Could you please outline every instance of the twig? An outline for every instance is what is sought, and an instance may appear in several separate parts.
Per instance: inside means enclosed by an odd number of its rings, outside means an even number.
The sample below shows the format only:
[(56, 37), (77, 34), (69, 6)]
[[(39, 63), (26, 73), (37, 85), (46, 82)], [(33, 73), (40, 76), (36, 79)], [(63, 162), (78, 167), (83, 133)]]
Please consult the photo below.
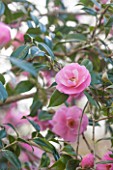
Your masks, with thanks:
[[(89, 144), (84, 134), (82, 134), (83, 139), (85, 142), (90, 152), (93, 153), (93, 150)], [(101, 159), (96, 153), (95, 155), (100, 161)]]
[(0, 106), (3, 106), (17, 101), (25, 99), (31, 98), (36, 94), (34, 93), (30, 93), (32, 94), (20, 95), (12, 96), (7, 98), (7, 99), (4, 103), (0, 102)]
[(94, 38), (97, 28), (101, 25), (101, 20), (102, 22), (103, 17), (107, 10), (108, 10), (109, 6), (107, 6), (102, 12), (99, 19), (99, 22), (95, 27), (91, 36), (91, 38)]
[(85, 110), (88, 104), (88, 102), (87, 102), (82, 112), (82, 114), (80, 119), (80, 123), (78, 128), (78, 132), (77, 141), (76, 154), (77, 155), (76, 158), (78, 156), (78, 152), (80, 139), (80, 131), (83, 117), (84, 113)]

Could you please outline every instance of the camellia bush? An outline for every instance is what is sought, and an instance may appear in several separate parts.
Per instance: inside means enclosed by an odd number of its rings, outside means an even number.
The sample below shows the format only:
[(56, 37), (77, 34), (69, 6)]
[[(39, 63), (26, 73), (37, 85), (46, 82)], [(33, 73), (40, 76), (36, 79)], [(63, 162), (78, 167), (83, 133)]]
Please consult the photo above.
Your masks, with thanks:
[[(66, 0), (50, 0), (42, 1), (45, 5), (43, 11), (38, 4), (38, 0), (33, 1), (23, 0), (0, 0), (0, 18), (1, 16), (0, 26), (0, 107), (0, 170), (113, 170), (113, 80), (113, 2), (108, 0), (83, 0), (75, 1), (73, 7), (69, 8)], [(98, 153), (96, 147), (102, 140), (111, 142), (108, 150), (102, 155)], [(104, 121), (105, 135), (103, 138), (96, 139), (95, 135), (97, 127), (102, 126), (101, 121)], [(85, 143), (85, 147), (89, 150), (84, 155), (81, 151), (81, 139)], [(91, 143), (86, 135), (89, 127), (91, 131)], [(103, 145), (100, 149), (103, 151)]]

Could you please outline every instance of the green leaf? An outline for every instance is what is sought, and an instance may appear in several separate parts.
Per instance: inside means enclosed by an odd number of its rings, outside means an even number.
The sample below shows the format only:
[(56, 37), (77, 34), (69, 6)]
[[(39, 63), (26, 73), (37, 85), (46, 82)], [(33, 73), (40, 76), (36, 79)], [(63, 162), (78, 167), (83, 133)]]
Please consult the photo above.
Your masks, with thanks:
[(89, 102), (93, 105), (97, 107), (98, 107), (98, 105), (96, 101), (91, 97), (93, 96), (91, 96), (85, 91), (84, 93), (86, 96)]
[(60, 105), (66, 101), (69, 96), (65, 94), (60, 92), (57, 90), (55, 90), (50, 99), (50, 102), (48, 107), (51, 107)]
[(113, 25), (113, 14), (108, 20), (106, 24), (105, 23), (105, 27), (112, 27)]
[(37, 110), (42, 108), (42, 102), (39, 100), (38, 95), (39, 94), (35, 94), (32, 105), (31, 104), (30, 111), (30, 116), (32, 116), (32, 117), (37, 115)]
[(79, 33), (75, 34), (70, 34), (66, 35), (66, 37), (64, 38), (68, 39), (72, 39), (78, 41), (79, 42), (88, 40), (86, 39), (88, 38), (84, 35)]
[(59, 159), (59, 155), (54, 146), (48, 141), (44, 138), (39, 138), (39, 137), (32, 140), (38, 145), (45, 151), (53, 154), (53, 155), (56, 161), (57, 160)]
[(4, 129), (0, 130), (0, 140), (3, 138), (5, 138), (7, 134), (6, 133), (5, 127)]
[(39, 46), (44, 48), (48, 53), (51, 57), (52, 60), (56, 59), (55, 58), (54, 54), (51, 50), (46, 44), (42, 43), (38, 43)]
[(21, 164), (17, 156), (12, 152), (8, 150), (3, 150), (2, 153), (3, 153), (2, 156), (8, 160), (15, 168), (15, 170), (21, 170)]
[(32, 64), (20, 59), (15, 59), (17, 58), (10, 57), (10, 59), (11, 63), (12, 63), (21, 69), (26, 71), (30, 73), (32, 75), (36, 77), (37, 75), (36, 71), (35, 70), (35, 69)]
[(23, 119), (27, 119), (29, 122), (36, 130), (38, 133), (40, 130), (40, 126), (32, 120), (31, 120), (24, 116)]
[(4, 124), (12, 128), (15, 132), (18, 138), (19, 134), (14, 126), (10, 123), (8, 123)]
[(0, 82), (1, 80), (2, 84), (5, 84), (5, 79), (3, 75), (1, 73), (0, 75)]
[(4, 102), (7, 98), (8, 96), (7, 92), (2, 83), (0, 81), (0, 101)]
[(17, 141), (24, 143), (25, 143), (31, 146), (33, 152), (34, 150), (34, 149), (32, 145), (24, 139), (19, 137), (18, 136)]
[(106, 161), (102, 161), (95, 163), (98, 164), (107, 164), (112, 163), (113, 165), (113, 160), (110, 160)]
[(32, 89), (33, 88), (33, 84), (28, 80), (24, 80), (26, 81), (22, 81), (18, 84), (17, 85), (15, 89), (16, 92), (19, 93), (23, 93), (28, 91)]
[(3, 2), (1, 0), (0, 3), (0, 16), (4, 14), (5, 8), (5, 6)]
[(48, 113), (50, 112), (44, 111), (42, 110), (38, 115), (39, 120), (43, 121), (47, 120), (51, 120), (53, 116), (53, 114)]
[(59, 160), (53, 164), (50, 168), (52, 170), (65, 170), (65, 164), (60, 160)]
[(53, 48), (53, 44), (51, 38), (47, 36), (45, 36), (44, 40), (45, 42), (49, 47), (51, 50)]
[(50, 163), (50, 159), (46, 153), (47, 152), (43, 153), (41, 160), (40, 167), (48, 167)]
[(37, 17), (31, 13), (30, 14), (31, 18), (34, 22), (36, 26), (39, 24), (39, 21)]
[(71, 145), (68, 145), (64, 146), (64, 147), (62, 151), (66, 152), (68, 155), (76, 156), (76, 155), (75, 151)]
[(66, 170), (75, 170), (79, 165), (80, 161), (78, 160), (71, 159), (67, 162), (66, 166)]
[(84, 59), (83, 61), (82, 59), (81, 65), (83, 65), (90, 71), (88, 72), (92, 72), (93, 68), (93, 66), (92, 62), (88, 59)]
[(23, 45), (19, 47), (11, 54), (11, 57), (18, 58), (18, 59), (22, 59), (26, 58), (27, 55), (29, 51), (30, 45), (25, 46), (27, 45)]
[(96, 16), (97, 14), (97, 12), (91, 8), (85, 7), (83, 7), (82, 10), (83, 10), (87, 13), (91, 15)]

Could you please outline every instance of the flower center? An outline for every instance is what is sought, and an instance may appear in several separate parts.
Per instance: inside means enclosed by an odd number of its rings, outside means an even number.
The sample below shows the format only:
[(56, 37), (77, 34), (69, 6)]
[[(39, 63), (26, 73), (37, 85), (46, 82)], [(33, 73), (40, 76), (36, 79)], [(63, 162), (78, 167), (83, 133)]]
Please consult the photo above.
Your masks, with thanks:
[(111, 166), (112, 165), (106, 165), (106, 170), (110, 170)]
[(72, 118), (68, 118), (67, 121), (67, 126), (71, 129), (73, 129), (74, 128), (76, 123), (75, 122)]
[(74, 77), (73, 77), (69, 79), (71, 80), (69, 81), (76, 82), (77, 79)]

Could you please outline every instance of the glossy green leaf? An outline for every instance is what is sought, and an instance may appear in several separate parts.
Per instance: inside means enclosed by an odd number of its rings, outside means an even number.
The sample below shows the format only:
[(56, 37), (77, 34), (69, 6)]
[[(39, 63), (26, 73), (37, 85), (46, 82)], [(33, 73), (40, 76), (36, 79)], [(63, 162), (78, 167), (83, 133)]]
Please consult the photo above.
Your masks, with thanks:
[(71, 159), (67, 162), (66, 166), (66, 170), (75, 170), (79, 165), (80, 161), (78, 160)]
[(43, 47), (47, 52), (50, 56), (53, 61), (55, 58), (54, 53), (52, 51), (46, 44), (42, 43), (38, 43), (40, 47)]
[(29, 46), (23, 45), (19, 47), (11, 54), (11, 57), (18, 58), (18, 59), (22, 59), (26, 58), (27, 55), (29, 51), (30, 46), (28, 45)]
[(7, 92), (2, 83), (0, 81), (0, 101), (4, 102), (7, 98), (8, 96)]
[(44, 151), (52, 153), (56, 161), (57, 160), (59, 159), (59, 155), (54, 146), (48, 141), (44, 138), (38, 138), (40, 137), (33, 139), (34, 142), (41, 147)]
[(43, 154), (41, 160), (40, 167), (48, 167), (50, 163), (50, 159), (47, 154), (46, 152), (44, 153)]
[(24, 80), (26, 81), (22, 81), (18, 84), (17, 85), (15, 89), (16, 92), (19, 93), (23, 93), (29, 91), (34, 87), (32, 83), (28, 80)]
[(98, 107), (98, 105), (96, 101), (96, 100), (93, 99), (91, 95), (90, 95), (85, 91), (84, 93), (86, 96), (89, 102), (93, 105), (97, 107)]
[(8, 150), (2, 150), (2, 154), (4, 158), (5, 157), (15, 168), (15, 170), (21, 170), (21, 164), (17, 156), (12, 152)]
[(3, 130), (0, 130), (0, 140), (3, 138), (5, 138), (7, 134), (5, 129), (1, 129)]
[(65, 94), (60, 92), (57, 90), (55, 90), (50, 99), (49, 106), (47, 107), (51, 107), (60, 105), (66, 101), (69, 96)]
[(23, 118), (24, 120), (24, 118), (28, 120), (29, 122), (36, 130), (38, 133), (40, 131), (40, 127), (35, 121), (31, 120), (28, 118), (24, 116)]
[(83, 7), (82, 10), (83, 10), (87, 13), (91, 15), (96, 16), (97, 14), (97, 12), (91, 8), (85, 7)]
[(112, 27), (113, 25), (113, 14), (108, 20), (106, 24), (105, 23), (105, 27)]
[(54, 115), (49, 113), (49, 112), (42, 110), (38, 115), (39, 120), (43, 121), (47, 120), (51, 120), (53, 116)]
[(0, 3), (0, 16), (4, 14), (5, 8), (5, 6), (3, 2), (1, 0)]
[(27, 71), (28, 72), (32, 75), (36, 77), (37, 75), (36, 71), (32, 64), (27, 62), (24, 60), (18, 59), (11, 57), (10, 58), (11, 63), (23, 70)]
[(5, 84), (5, 79), (3, 75), (1, 73), (0, 76), (0, 82), (3, 84)]
[(90, 71), (88, 72), (92, 72), (93, 68), (93, 66), (92, 62), (88, 59), (84, 59), (83, 61), (82, 59), (81, 65), (83, 65)]

